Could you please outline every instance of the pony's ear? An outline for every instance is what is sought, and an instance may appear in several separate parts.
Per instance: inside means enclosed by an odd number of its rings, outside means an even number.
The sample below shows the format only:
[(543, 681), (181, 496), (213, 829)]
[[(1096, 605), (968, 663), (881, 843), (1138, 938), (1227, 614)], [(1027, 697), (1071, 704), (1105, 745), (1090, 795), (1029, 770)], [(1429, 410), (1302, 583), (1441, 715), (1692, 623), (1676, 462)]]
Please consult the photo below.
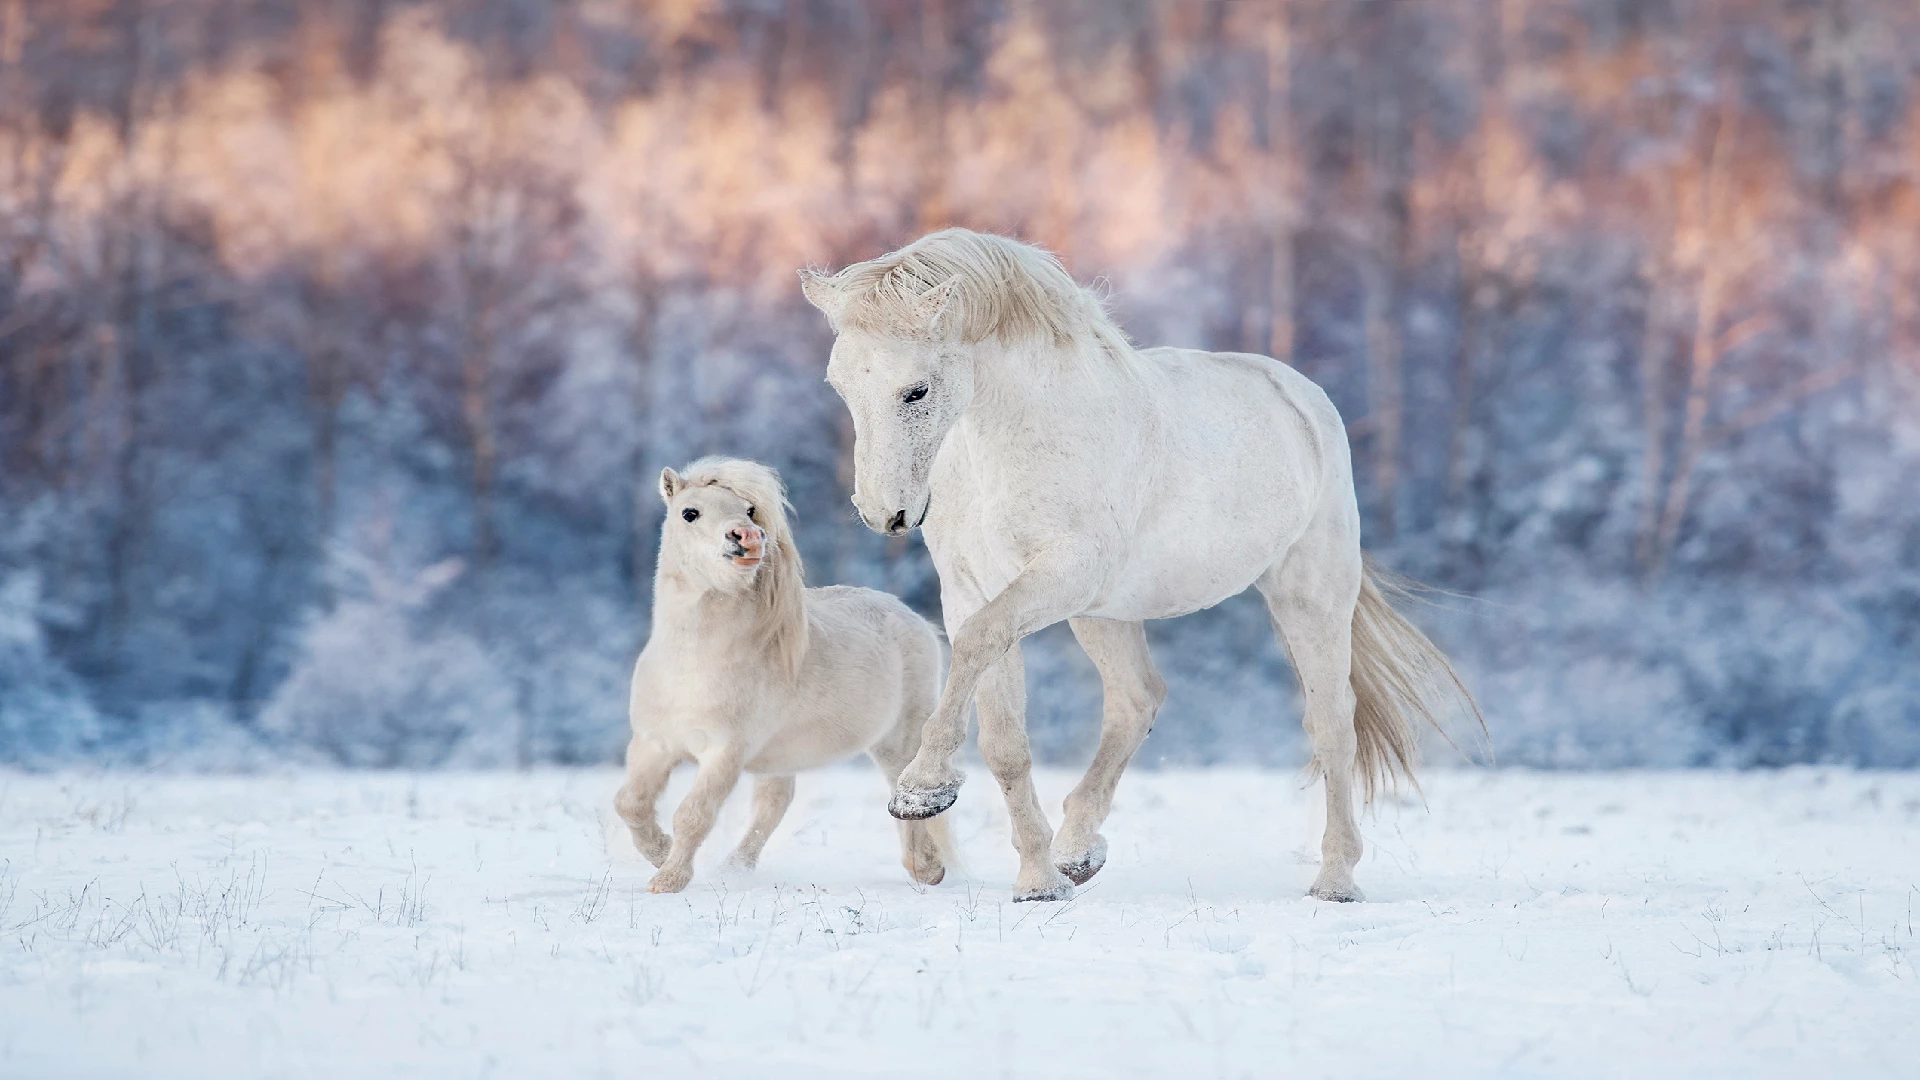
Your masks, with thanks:
[(670, 467), (666, 467), (660, 472), (659, 487), (662, 499), (670, 502), (676, 493), (684, 488), (686, 482)]
[(810, 268), (798, 270), (803, 294), (809, 302), (827, 316), (831, 325), (838, 326), (839, 317), (845, 306), (846, 300), (840, 289), (834, 283), (831, 276)]
[(914, 302), (914, 319), (936, 337), (941, 335), (947, 324), (953, 321), (953, 301), (960, 278), (955, 275), (919, 295)]

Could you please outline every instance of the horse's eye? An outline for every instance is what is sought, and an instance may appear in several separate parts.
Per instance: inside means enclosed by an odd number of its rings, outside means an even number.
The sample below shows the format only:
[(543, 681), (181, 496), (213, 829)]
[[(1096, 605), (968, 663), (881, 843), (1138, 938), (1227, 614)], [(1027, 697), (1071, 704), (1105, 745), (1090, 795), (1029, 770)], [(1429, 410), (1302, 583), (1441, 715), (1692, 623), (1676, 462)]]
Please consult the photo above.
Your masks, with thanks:
[(925, 383), (909, 389), (902, 397), (903, 403), (912, 404), (925, 398), (929, 391), (929, 386)]
[(700, 515), (700, 511), (695, 508), (687, 508), (683, 510), (681, 515), (683, 520), (690, 523), (698, 519)]
[(751, 505), (746, 508), (746, 513), (750, 520), (755, 520), (755, 508)]

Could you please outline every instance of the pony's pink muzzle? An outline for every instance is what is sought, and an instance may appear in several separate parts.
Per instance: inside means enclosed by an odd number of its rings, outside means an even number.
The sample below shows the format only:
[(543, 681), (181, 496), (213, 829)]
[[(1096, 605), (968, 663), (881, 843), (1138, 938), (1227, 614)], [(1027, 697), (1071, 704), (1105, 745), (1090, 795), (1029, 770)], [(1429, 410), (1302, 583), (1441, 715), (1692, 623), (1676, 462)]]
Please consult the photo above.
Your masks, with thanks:
[(726, 554), (736, 565), (744, 568), (756, 566), (764, 559), (766, 534), (763, 529), (754, 524), (729, 529), (726, 535), (727, 545)]

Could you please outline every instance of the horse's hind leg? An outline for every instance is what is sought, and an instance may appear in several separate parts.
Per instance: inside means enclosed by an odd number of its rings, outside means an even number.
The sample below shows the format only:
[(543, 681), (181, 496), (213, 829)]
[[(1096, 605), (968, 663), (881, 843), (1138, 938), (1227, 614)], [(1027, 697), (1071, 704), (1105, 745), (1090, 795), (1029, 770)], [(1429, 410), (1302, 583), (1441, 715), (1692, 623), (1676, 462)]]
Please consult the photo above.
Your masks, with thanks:
[(636, 849), (657, 868), (667, 858), (671, 839), (659, 827), (656, 817), (656, 803), (667, 785), (671, 770), (682, 760), (676, 752), (669, 751), (652, 739), (636, 736), (629, 744), (626, 763), (627, 779), (615, 795), (615, 810), (629, 827)]
[(1355, 815), (1353, 784), (1358, 743), (1354, 719), (1356, 700), (1351, 684), (1351, 628), (1362, 572), (1356, 529), (1328, 529), (1317, 524), (1257, 584), (1298, 677), (1305, 701), (1304, 724), (1325, 784), (1327, 808), (1321, 869), (1308, 894), (1323, 900), (1350, 901), (1364, 899), (1352, 877), (1363, 848)]
[(1054, 866), (1076, 884), (1084, 884), (1104, 866), (1108, 845), (1098, 831), (1111, 809), (1113, 795), (1123, 770), (1149, 731), (1166, 694), (1165, 684), (1152, 664), (1142, 623), (1074, 618), (1070, 628), (1100, 674), (1103, 687), (1102, 735), (1096, 754), (1083, 779), (1065, 799), (1065, 820), (1051, 850)]
[[(932, 831), (938, 819), (898, 821), (902, 864), (915, 881), (928, 885), (938, 884), (944, 878), (946, 869)], [(894, 730), (869, 750), (869, 755), (887, 779), (890, 791), (907, 764), (918, 750), (924, 708), (916, 705), (908, 708)]]
[(794, 798), (795, 778), (791, 775), (757, 777), (754, 788), (751, 825), (730, 859), (732, 863), (746, 869), (753, 869), (767, 841), (786, 813)]

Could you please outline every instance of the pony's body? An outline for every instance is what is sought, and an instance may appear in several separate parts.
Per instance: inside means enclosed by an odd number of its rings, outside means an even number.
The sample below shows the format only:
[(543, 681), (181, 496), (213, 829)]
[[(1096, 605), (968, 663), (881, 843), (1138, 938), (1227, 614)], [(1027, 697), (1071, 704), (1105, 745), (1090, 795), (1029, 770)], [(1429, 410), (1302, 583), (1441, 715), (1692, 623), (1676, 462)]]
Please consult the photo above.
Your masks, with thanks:
[[(1063, 899), (1104, 865), (1107, 844), (1099, 833), (1122, 770), (1149, 730), (1166, 691), (1147, 651), (1142, 620), (1189, 614), (1253, 586), (1260, 590), (1305, 691), (1307, 729), (1326, 784), (1328, 810), (1322, 869), (1310, 892), (1325, 899), (1359, 899), (1351, 874), (1362, 849), (1353, 810), (1353, 781), (1411, 773), (1415, 747), (1410, 717), (1431, 716), (1450, 673), (1444, 657), (1389, 605), (1362, 558), (1349, 452), (1341, 418), (1321, 389), (1269, 357), (1172, 349), (1134, 350), (1096, 301), (1046, 253), (1011, 240), (951, 229), (830, 277), (803, 271), (803, 288), (837, 331), (828, 377), (850, 408), (855, 426), (856, 506), (871, 528), (897, 535), (921, 524), (939, 576), (953, 659), (946, 688), (889, 807), (897, 817), (918, 821), (950, 807), (963, 778), (951, 761), (964, 739), (969, 698), (980, 712), (980, 751), (1006, 795), (1021, 866), (1014, 899)], [(1055, 839), (1031, 785), (1019, 639), (1065, 619), (1103, 677), (1103, 736), (1086, 776), (1067, 798), (1062, 833)]]
[[(750, 867), (792, 799), (793, 774), (869, 753), (891, 782), (918, 749), (922, 723), (938, 697), (941, 652), (934, 629), (893, 596), (848, 586), (805, 590), (783, 513), (777, 475), (753, 463), (710, 459), (691, 465), (684, 479), (668, 469), (661, 485), (669, 507), (656, 582), (653, 632), (634, 669), (630, 709), (634, 737), (628, 752), (628, 779), (615, 801), (641, 852), (660, 869), (650, 886), (656, 892), (679, 891), (690, 878), (692, 857), (742, 772), (757, 775), (753, 823), (735, 858)], [(939, 831), (916, 822), (902, 824), (903, 862), (916, 879), (933, 884), (944, 874)], [(687, 759), (700, 763), (694, 788), (676, 813), (671, 840), (655, 824), (654, 806), (672, 768)]]

